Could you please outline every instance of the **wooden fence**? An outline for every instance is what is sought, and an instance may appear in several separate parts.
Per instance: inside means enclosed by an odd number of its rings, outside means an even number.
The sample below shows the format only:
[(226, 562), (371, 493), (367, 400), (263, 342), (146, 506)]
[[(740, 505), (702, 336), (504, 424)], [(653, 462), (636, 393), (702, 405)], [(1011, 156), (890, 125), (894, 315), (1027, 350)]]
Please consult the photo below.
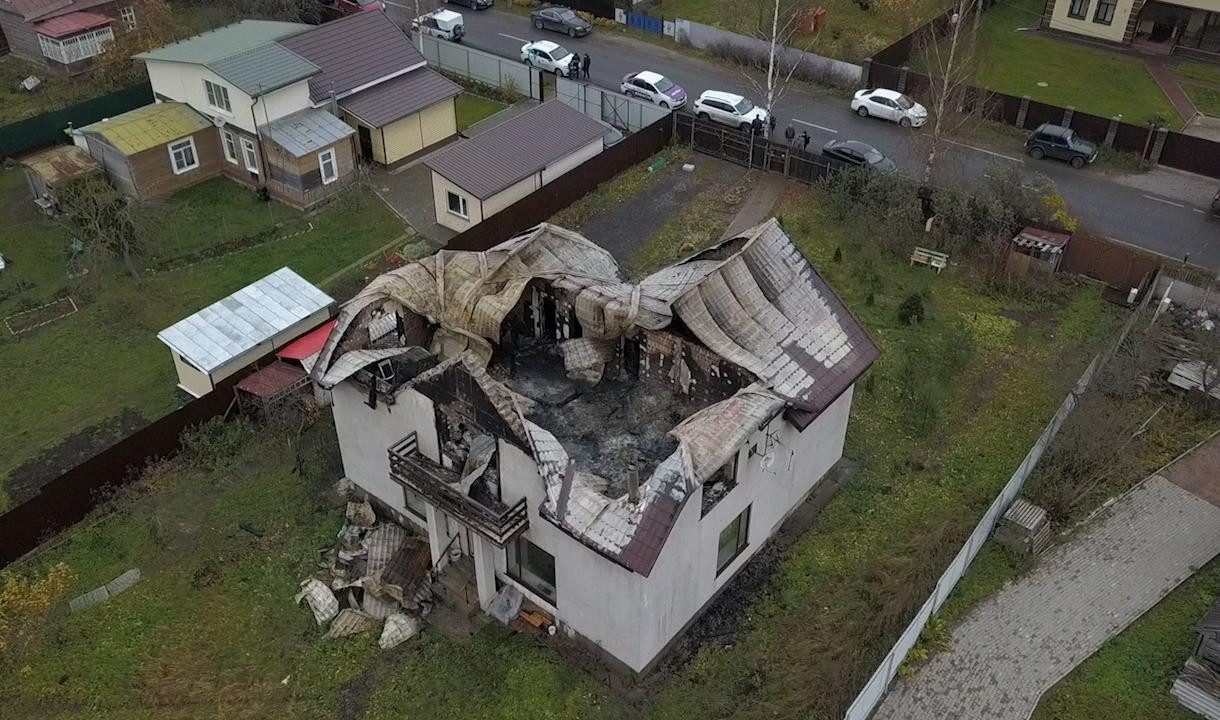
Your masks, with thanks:
[(747, 130), (732, 128), (701, 119), (687, 113), (677, 113), (675, 117), (675, 142), (688, 145), (697, 151), (748, 167), (782, 174), (807, 183), (812, 183), (842, 168), (841, 164), (820, 155), (805, 150), (795, 144), (791, 145), (753, 134)]

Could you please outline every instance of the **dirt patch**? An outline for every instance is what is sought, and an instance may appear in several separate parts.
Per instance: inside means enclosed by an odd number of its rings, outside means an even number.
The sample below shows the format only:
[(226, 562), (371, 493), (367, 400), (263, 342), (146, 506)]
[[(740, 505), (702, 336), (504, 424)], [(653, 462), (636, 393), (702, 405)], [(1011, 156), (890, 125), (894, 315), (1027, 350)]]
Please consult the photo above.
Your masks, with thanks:
[(4, 485), (12, 505), (18, 505), (37, 495), (44, 484), (147, 425), (149, 421), (132, 409), (124, 409), (120, 414), (68, 436), (59, 445), (24, 463), (13, 470)]

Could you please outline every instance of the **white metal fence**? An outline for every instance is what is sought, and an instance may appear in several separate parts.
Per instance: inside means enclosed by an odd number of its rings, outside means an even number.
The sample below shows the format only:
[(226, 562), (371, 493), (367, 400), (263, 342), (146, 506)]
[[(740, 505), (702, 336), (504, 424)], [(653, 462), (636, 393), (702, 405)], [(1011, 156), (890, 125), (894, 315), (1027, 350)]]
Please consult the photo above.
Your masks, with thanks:
[[(866, 720), (877, 707), (907, 654), (915, 644), (928, 621), (941, 607), (989, 537), (995, 525), (1011, 503), (1018, 495), (1039, 460), (1077, 404), (1077, 398), (1085, 392), (1097, 372), (1126, 336), (1139, 314), (1138, 309), (1129, 319), (1110, 349), (1094, 358), (1066, 397), (1056, 413), (980, 521), (969, 538), (939, 579), (934, 590), (848, 709), (843, 720)], [(1145, 306), (1153, 293), (1148, 293), (1141, 307)]]
[(561, 77), (556, 77), (556, 97), (563, 102), (589, 116), (608, 123), (621, 130), (636, 132), (645, 127), (670, 114), (670, 111), (649, 103), (585, 83)]
[(424, 36), (422, 44), (423, 55), (431, 67), (448, 72), (455, 73), (488, 85), (503, 88), (511, 88), (521, 94), (534, 99), (542, 99), (542, 74), (540, 70), (529, 67), (520, 62), (460, 44), (440, 40), (434, 37)]

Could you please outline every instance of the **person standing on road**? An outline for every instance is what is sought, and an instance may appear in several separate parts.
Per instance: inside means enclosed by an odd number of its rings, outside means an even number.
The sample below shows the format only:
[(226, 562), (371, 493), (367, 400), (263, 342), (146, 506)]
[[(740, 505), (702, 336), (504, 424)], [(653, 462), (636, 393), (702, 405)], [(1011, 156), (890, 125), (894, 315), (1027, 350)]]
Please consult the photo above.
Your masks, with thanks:
[(586, 52), (583, 57), (582, 66), (582, 70), (583, 76), (586, 80), (590, 77), (589, 73), (591, 61), (590, 55)]
[(801, 135), (802, 143), (802, 150), (807, 152), (808, 148), (811, 138), (807, 131), (802, 131)]
[(788, 125), (785, 130), (785, 138), (788, 144), (791, 145), (793, 144), (796, 136), (794, 128), (790, 125)]
[(774, 139), (775, 130), (776, 126), (776, 121), (774, 116), (770, 115), (768, 119), (768, 139)]
[(567, 77), (571, 79), (580, 79), (580, 73), (581, 62), (579, 54), (573, 54), (569, 64), (568, 73)]
[(761, 120), (757, 115), (751, 120), (751, 130), (753, 136), (757, 136), (761, 135), (763, 124)]

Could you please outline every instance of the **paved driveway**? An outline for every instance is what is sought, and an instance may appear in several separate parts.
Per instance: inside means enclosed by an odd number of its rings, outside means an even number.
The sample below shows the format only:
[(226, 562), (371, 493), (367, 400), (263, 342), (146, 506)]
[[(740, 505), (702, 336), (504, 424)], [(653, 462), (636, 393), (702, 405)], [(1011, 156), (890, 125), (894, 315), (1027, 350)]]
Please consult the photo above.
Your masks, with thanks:
[(936, 655), (913, 679), (895, 682), (874, 720), (1027, 720), (1045, 691), (1194, 572), (1220, 553), (1220, 439), (1218, 435), (1164, 471), (1147, 479), (1073, 537), (1041, 558), (1035, 570), (977, 606), (954, 630), (955, 652)]

